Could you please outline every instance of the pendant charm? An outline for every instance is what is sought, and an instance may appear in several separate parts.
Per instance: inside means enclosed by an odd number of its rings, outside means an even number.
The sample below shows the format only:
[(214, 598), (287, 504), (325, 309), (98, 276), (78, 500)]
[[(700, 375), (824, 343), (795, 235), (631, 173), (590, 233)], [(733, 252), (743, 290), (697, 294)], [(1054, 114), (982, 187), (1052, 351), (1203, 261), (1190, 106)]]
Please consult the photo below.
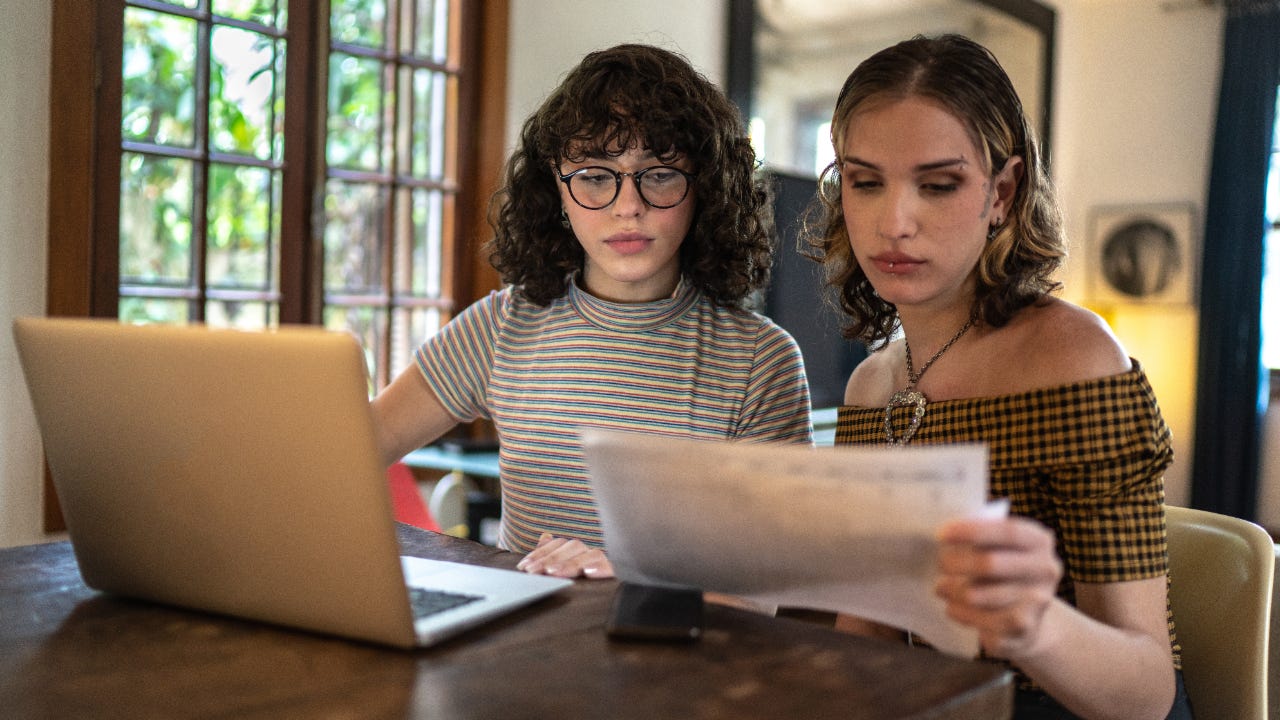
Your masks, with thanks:
[[(885, 407), (884, 425), (886, 440), (890, 445), (905, 445), (913, 438), (921, 423), (926, 411), (927, 401), (923, 393), (912, 389), (896, 391)], [(914, 408), (907, 427), (900, 437), (895, 437), (893, 430), (892, 415), (894, 409), (899, 407)]]

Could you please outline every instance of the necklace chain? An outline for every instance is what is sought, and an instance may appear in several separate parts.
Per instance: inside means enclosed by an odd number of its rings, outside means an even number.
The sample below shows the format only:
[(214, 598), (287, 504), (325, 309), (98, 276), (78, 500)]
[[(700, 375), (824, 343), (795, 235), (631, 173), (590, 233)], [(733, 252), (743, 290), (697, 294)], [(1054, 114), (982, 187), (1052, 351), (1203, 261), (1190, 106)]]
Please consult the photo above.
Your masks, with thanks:
[(950, 338), (921, 368), (918, 373), (914, 371), (912, 355), (909, 343), (904, 336), (904, 345), (908, 379), (907, 390), (914, 390), (927, 370), (956, 342), (973, 326), (975, 317), (971, 316), (955, 335)]
[[(919, 428), (926, 413), (928, 400), (916, 387), (927, 370), (955, 343), (972, 327), (976, 319), (976, 315), (971, 315), (964, 325), (923, 365), (919, 372), (915, 371), (909, 344), (904, 335), (904, 344), (908, 384), (905, 389), (895, 392), (885, 407), (884, 416), (884, 428), (886, 440), (890, 445), (900, 446), (905, 445), (911, 440)], [(893, 414), (895, 408), (906, 408), (910, 410), (907, 426), (900, 435), (894, 435)]]

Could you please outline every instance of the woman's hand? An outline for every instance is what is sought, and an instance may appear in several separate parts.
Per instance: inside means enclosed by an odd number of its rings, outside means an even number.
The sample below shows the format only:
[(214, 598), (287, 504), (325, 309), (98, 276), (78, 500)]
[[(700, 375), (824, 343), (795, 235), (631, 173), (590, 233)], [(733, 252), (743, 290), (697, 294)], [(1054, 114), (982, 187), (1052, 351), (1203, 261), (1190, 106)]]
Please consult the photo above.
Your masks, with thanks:
[(1025, 518), (1011, 517), (997, 520), (961, 520), (948, 523), (940, 529), (939, 568), (941, 575), (934, 591), (946, 601), (948, 616), (978, 630), (980, 643), (989, 655), (1012, 659), (1032, 653), (1042, 639), (1046, 612), (1055, 601), (1064, 567), (1057, 555), (1053, 533), (1041, 524)]
[(517, 565), (518, 569), (531, 574), (543, 574), (567, 578), (585, 577), (589, 579), (614, 578), (613, 567), (602, 550), (588, 546), (579, 540), (555, 537), (549, 533), (543, 533), (536, 548), (523, 558)]

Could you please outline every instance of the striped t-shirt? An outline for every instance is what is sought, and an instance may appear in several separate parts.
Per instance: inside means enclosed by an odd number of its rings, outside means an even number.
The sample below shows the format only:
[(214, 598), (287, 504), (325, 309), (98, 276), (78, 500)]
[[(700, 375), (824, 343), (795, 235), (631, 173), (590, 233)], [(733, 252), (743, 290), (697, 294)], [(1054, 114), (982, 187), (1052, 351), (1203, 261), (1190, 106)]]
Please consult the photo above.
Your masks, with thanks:
[(602, 547), (602, 536), (577, 434), (580, 426), (707, 438), (810, 443), (810, 400), (800, 352), (790, 335), (763, 316), (715, 306), (683, 281), (672, 298), (641, 304), (617, 304), (597, 299), (571, 283), (568, 293), (544, 308), (524, 300), (507, 288), (477, 301), (422, 345), (417, 354), (418, 367), (445, 408), (461, 423), (483, 417), (493, 420), (500, 439), (499, 465), (502, 491), (501, 546), (520, 552), (532, 551), (543, 531)]

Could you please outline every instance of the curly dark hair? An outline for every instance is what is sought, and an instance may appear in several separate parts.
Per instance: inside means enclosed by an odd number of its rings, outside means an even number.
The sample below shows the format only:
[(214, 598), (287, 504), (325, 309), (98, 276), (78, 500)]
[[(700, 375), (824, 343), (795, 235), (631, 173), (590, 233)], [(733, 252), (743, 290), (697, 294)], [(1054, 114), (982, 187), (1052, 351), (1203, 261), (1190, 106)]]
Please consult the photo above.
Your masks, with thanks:
[(619, 155), (631, 147), (648, 148), (666, 163), (683, 154), (691, 161), (696, 207), (691, 227), (680, 248), (681, 271), (686, 279), (719, 306), (744, 307), (754, 291), (767, 285), (774, 242), (771, 190), (756, 174), (756, 158), (739, 112), (722, 92), (676, 53), (648, 45), (626, 44), (587, 54), (523, 125), (517, 149), (505, 166), (504, 185), (490, 201), (489, 220), (495, 234), (486, 247), (491, 263), (516, 292), (543, 307), (565, 293), (571, 277), (583, 267), (585, 253), (571, 230), (561, 224), (561, 199), (554, 170), (563, 161), (577, 162), (587, 156)]
[[(1020, 309), (1059, 289), (1061, 284), (1051, 278), (1066, 256), (1066, 244), (1054, 191), (1041, 162), (1037, 140), (1009, 78), (992, 53), (983, 46), (963, 36), (951, 34), (934, 37), (917, 36), (880, 51), (858, 65), (843, 84), (832, 119), (832, 143), (839, 158), (851, 117), (870, 100), (923, 97), (939, 103), (964, 124), (993, 177), (1013, 155), (1021, 157), (1025, 166), (1005, 222), (987, 243), (978, 262), (974, 315), (993, 328), (1003, 326)], [(841, 308), (849, 317), (843, 334), (873, 344), (887, 342), (899, 324), (896, 308), (879, 297), (852, 253), (841, 201), (841, 186), (838, 162), (831, 163), (822, 174), (819, 184), (819, 204), (806, 216), (805, 235), (813, 258), (824, 264), (827, 284), (835, 291)]]

